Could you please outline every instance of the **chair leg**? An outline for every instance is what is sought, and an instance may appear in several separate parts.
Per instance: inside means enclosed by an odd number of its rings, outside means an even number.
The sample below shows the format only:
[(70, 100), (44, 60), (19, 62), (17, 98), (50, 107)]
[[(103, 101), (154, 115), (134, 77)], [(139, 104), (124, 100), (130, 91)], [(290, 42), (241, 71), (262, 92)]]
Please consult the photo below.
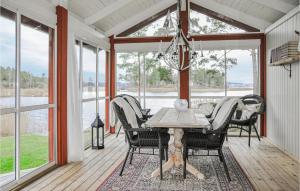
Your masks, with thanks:
[(257, 130), (255, 123), (253, 126), (254, 128), (259, 141), (260, 141), (260, 137)]
[(226, 133), (225, 137), (226, 135), (226, 141), (228, 141), (228, 133)]
[(222, 159), (223, 164), (225, 172), (227, 176), (228, 181), (230, 182), (231, 180), (227, 166), (223, 153), (221, 149), (220, 150), (220, 156)]
[(186, 179), (186, 164), (188, 153), (188, 148), (187, 150), (186, 146), (184, 146), (183, 155), (183, 161), (184, 159), (183, 164), (183, 178)]
[(218, 153), (220, 161), (223, 162), (222, 154), (221, 151), (222, 153), (221, 149), (218, 149)]
[(240, 126), (240, 132), (239, 137), (241, 137), (243, 129), (242, 130), (242, 126)]
[(248, 146), (250, 147), (251, 133), (252, 129), (252, 125), (249, 125), (249, 130), (248, 135), (249, 133), (248, 140)]
[(116, 137), (118, 137), (119, 134), (121, 130), (122, 126), (121, 124), (120, 126), (117, 133)]
[(132, 147), (130, 147), (127, 152), (125, 159), (123, 163), (122, 168), (119, 175), (122, 176), (123, 171), (127, 161), (131, 148)]
[(168, 160), (168, 147), (166, 147), (165, 150), (165, 158), (167, 162)]
[(132, 149), (131, 153), (130, 154), (130, 160), (129, 164), (132, 164), (133, 156), (135, 149)]
[(164, 152), (163, 154), (164, 150), (162, 148), (161, 144), (159, 147), (159, 153), (160, 167), (160, 178), (162, 181), (163, 178), (163, 174), (162, 163)]
[[(160, 180), (164, 179), (163, 178), (163, 174), (162, 163), (164, 153), (164, 149), (162, 145), (161, 134), (159, 133), (158, 132), (159, 136), (159, 146), (158, 144), (159, 148), (159, 154), (160, 168), (159, 166), (160, 170)], [(154, 148), (153, 150), (153, 155), (154, 153)]]

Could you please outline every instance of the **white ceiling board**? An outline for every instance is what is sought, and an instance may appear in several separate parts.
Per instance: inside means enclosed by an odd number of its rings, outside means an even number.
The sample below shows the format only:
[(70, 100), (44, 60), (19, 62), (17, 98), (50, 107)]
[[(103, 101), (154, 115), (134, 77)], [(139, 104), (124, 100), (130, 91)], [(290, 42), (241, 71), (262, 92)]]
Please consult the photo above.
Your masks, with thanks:
[[(254, 49), (260, 46), (260, 40), (223, 40), (219, 41), (195, 41), (195, 47), (196, 51), (201, 49), (200, 46), (204, 50), (214, 50), (235, 49)], [(157, 43), (136, 43), (120, 44), (116, 44), (114, 49), (118, 52), (157, 52), (159, 48), (160, 42), (155, 42)], [(167, 47), (170, 43), (166, 42), (165, 42), (163, 43), (162, 44), (162, 50), (166, 49)], [(200, 45), (201, 42), (201, 46)]]
[(287, 13), (294, 8), (294, 5), (286, 2), (287, 1), (279, 0), (251, 0), (253, 1), (260, 4), (264, 5), (271, 8), (275, 10), (277, 10), (283, 13)]
[[(277, 18), (278, 18), (282, 17), (284, 13), (281, 12), (277, 10), (271, 8), (262, 4), (258, 3), (254, 1), (248, 0), (225, 0), (227, 1), (221, 0), (211, 0), (220, 4), (231, 7), (232, 8), (241, 12), (260, 19), (265, 20), (272, 23), (273, 22), (277, 20)], [(260, 0), (262, 1), (264, 0)]]
[(114, 34), (116, 35), (122, 32), (140, 22), (154, 15), (164, 9), (170, 6), (176, 2), (173, 0), (165, 0), (164, 1), (160, 1), (160, 2), (155, 4), (147, 9), (143, 10), (137, 14), (117, 24), (113, 27), (106, 31), (107, 36), (109, 36)]
[(249, 25), (256, 28), (263, 30), (268, 26), (272, 23), (271, 22), (261, 19), (245, 13), (236, 9), (235, 9), (223, 4), (221, 4), (213, 0), (209, 1), (205, 0), (193, 0), (191, 1), (201, 6), (219, 13), (236, 20)]
[(109, 50), (110, 46), (108, 38), (104, 37), (103, 34), (100, 33), (94, 29), (87, 25), (85, 23), (78, 19), (70, 13), (69, 14), (69, 23), (68, 21), (69, 27), (69, 32), (74, 33), (76, 37), (78, 37), (84, 40), (93, 45), (106, 50)]
[(102, 19), (107, 16), (123, 7), (127, 4), (133, 1), (134, 0), (119, 0), (105, 7), (94, 14), (86, 18), (85, 21), (88, 24), (92, 24)]

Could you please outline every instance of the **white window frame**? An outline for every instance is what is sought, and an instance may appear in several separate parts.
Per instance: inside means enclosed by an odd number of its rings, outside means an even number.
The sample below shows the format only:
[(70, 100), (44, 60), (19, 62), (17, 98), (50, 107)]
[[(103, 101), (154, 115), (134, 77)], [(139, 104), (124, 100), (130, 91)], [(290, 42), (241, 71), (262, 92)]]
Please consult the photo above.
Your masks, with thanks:
[[(33, 18), (24, 14), (18, 10), (12, 8), (6, 5), (2, 5), (0, 6), (16, 14), (16, 18), (15, 22), (16, 28), (16, 47), (15, 74), (15, 107), (0, 109), (0, 115), (13, 114), (15, 115), (15, 156), (14, 154), (15, 162), (14, 170), (15, 174), (15, 179), (1, 186), (4, 190), (7, 189), (11, 189), (31, 179), (39, 174), (44, 172), (53, 167), (57, 164), (57, 146), (56, 142), (57, 138), (57, 103), (57, 45), (56, 41), (57, 39), (57, 30), (56, 26), (49, 25), (48, 23), (42, 22), (38, 19)], [(21, 54), (21, 16), (25, 16), (40, 23), (53, 29), (54, 33), (54, 41), (53, 39), (54, 47), (53, 54), (54, 60), (53, 67), (54, 74), (53, 78), (54, 90), (53, 94), (54, 98), (53, 104), (46, 104), (26, 106), (21, 106), (20, 82)], [(20, 163), (20, 130), (21, 126), (20, 121), (21, 113), (24, 112), (41, 110), (44, 109), (54, 109), (53, 124), (53, 148), (54, 160), (42, 165), (36, 169), (22, 176), (20, 174), (21, 170)]]

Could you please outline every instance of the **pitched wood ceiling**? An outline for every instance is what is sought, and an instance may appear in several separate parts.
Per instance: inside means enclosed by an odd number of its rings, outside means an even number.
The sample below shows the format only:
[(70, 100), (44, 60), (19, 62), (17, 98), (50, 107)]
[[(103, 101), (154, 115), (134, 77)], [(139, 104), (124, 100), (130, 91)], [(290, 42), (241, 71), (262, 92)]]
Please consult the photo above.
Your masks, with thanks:
[[(176, 0), (69, 0), (69, 10), (83, 19), (87, 24), (92, 25), (102, 31), (108, 36), (112, 35), (116, 35), (122, 32), (140, 22), (152, 16), (171, 5), (176, 3)], [(262, 31), (271, 24), (280, 18), (299, 4), (299, 0), (208, 0), (189, 0), (192, 2), (201, 6), (219, 13), (259, 29)]]

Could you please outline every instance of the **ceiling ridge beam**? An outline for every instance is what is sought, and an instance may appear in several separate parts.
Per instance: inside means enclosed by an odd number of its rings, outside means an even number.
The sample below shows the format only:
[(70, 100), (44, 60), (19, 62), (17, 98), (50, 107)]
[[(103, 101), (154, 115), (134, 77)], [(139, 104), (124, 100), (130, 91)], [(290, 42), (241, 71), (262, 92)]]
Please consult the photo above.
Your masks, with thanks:
[(211, 0), (210, 1), (204, 0), (190, 0), (194, 3), (206, 8), (222, 14), (228, 17), (236, 20), (240, 22), (244, 23), (248, 25), (259, 29), (263, 32), (265, 28), (272, 24), (271, 22), (265, 20), (249, 14), (247, 14), (231, 7), (221, 4)]
[(291, 4), (281, 0), (250, 0), (255, 2), (257, 3), (273, 9), (281, 12), (286, 14), (287, 13), (295, 7), (295, 6)]
[(109, 36), (113, 35), (117, 35), (133, 26), (152, 16), (164, 9), (169, 7), (170, 6), (175, 3), (175, 0), (164, 0), (157, 3), (147, 9), (140, 12), (135, 15), (134, 15), (122, 22), (117, 24), (113, 27), (107, 31), (106, 30), (106, 35)]
[(109, 15), (114, 12), (118, 10), (128, 4), (134, 0), (119, 0), (109, 5), (98, 11), (94, 14), (84, 19), (86, 23), (90, 25), (93, 24)]

